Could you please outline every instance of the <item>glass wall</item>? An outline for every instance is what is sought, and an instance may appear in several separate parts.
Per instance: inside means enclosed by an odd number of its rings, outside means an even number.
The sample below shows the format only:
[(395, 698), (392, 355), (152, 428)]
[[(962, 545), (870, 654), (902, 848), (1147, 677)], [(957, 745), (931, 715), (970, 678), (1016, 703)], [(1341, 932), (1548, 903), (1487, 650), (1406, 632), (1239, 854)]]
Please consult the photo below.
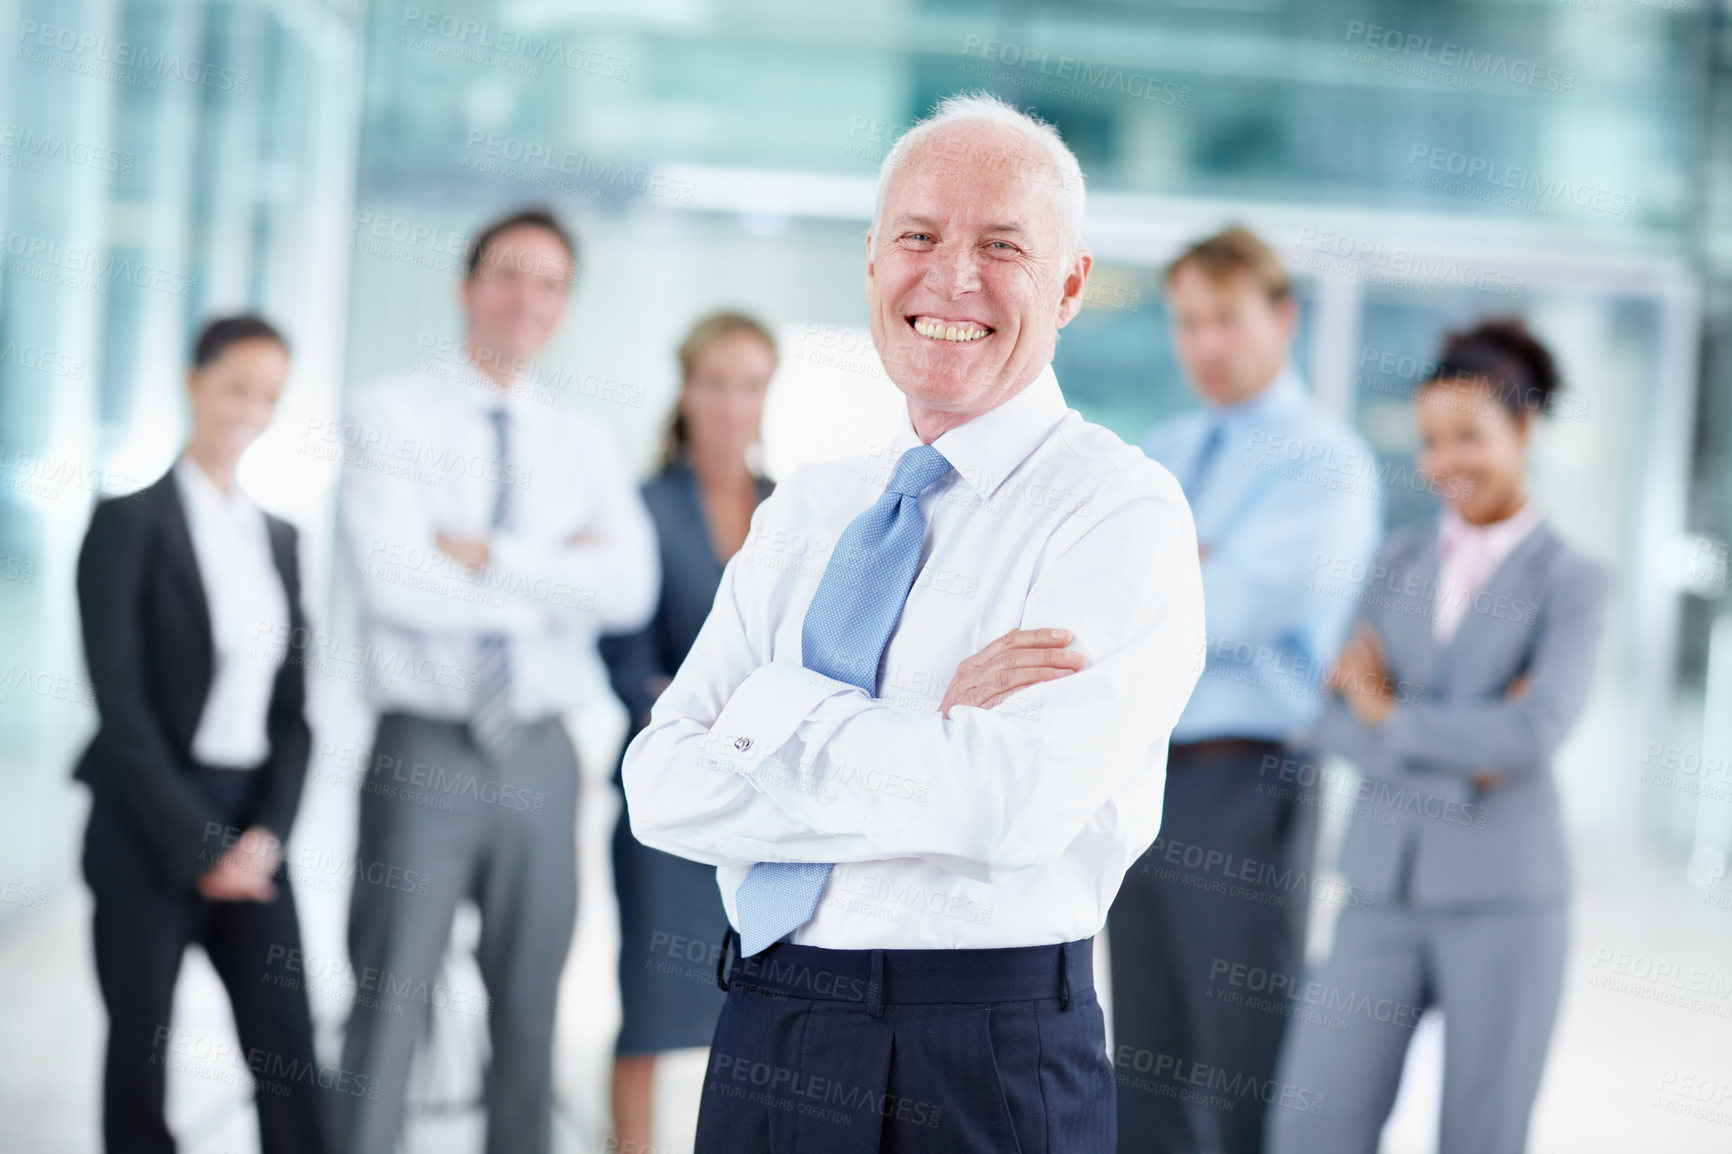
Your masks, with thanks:
[[(673, 385), (672, 347), (700, 311), (730, 303), (764, 314), (789, 336), (766, 446), (772, 470), (875, 437), (850, 392), (879, 377), (865, 338), (862, 246), (877, 165), (897, 134), (945, 93), (986, 87), (1055, 121), (1081, 158), (1091, 186), (1088, 239), (1100, 262), (1087, 307), (1062, 337), (1056, 364), (1072, 405), (1131, 440), (1191, 402), (1172, 357), (1161, 302), (1160, 269), (1181, 244), (1234, 218), (1254, 225), (1284, 253), (1297, 279), (1303, 321), (1294, 359), (1323, 398), (1357, 423), (1383, 459), (1390, 526), (1425, 515), (1432, 499), (1412, 479), (1413, 436), (1406, 398), (1448, 329), (1484, 315), (1522, 313), (1560, 353), (1570, 392), (1541, 439), (1536, 486), (1565, 533), (1617, 572), (1619, 599), (1595, 703), (1572, 749), (1570, 803), (1581, 821), (1634, 825), (1675, 847), (1689, 841), (1694, 799), (1640, 784), (1646, 747), (1700, 742), (1675, 695), (1686, 597), (1669, 565), (1683, 538), (1688, 441), (1694, 417), (1700, 270), (1691, 260), (1703, 75), (1695, 45), (1711, 14), (1624, 2), (1616, 4), (1313, 4), (1246, 9), (927, 4), (816, 9), (774, 4), (659, 4), (578, 15), (549, 4), (497, 3), (459, 14), (385, 3), (368, 10), (368, 74), (356, 198), (356, 277), (348, 364), (351, 383), (437, 355), (457, 338), (452, 267), (466, 229), (509, 204), (547, 201), (579, 223), (588, 245), (572, 320), (547, 366), (550, 399), (579, 406), (613, 427), (647, 467)], [(445, 276), (424, 275), (443, 252)]]
[[(154, 481), (171, 463), (184, 435), (183, 381), (191, 338), (202, 317), (225, 310), (258, 309), (282, 324), (297, 352), (279, 427), (332, 404), (338, 390), (347, 272), (345, 227), (353, 185), (359, 61), (356, 15), (341, 3), (217, 4), (26, 1), (0, 5), (9, 43), (0, 63), (0, 654), (0, 880), (55, 892), (71, 883), (77, 807), (66, 779), (94, 723), (72, 588), (76, 556), (90, 509), (98, 498), (132, 492)], [(267, 442), (245, 462), (247, 482), (266, 504), (303, 525), (303, 556), (314, 578), (327, 568), (323, 502), (283, 466), (281, 448)], [(0, 902), (0, 920), (29, 910)]]
[[(311, 618), (327, 639), (360, 636), (331, 529), (336, 468), (327, 434), (347, 395), (382, 375), (456, 357), (461, 254), (479, 223), (525, 203), (551, 204), (582, 233), (581, 271), (568, 322), (533, 375), (539, 401), (580, 411), (612, 431), (636, 468), (650, 468), (677, 380), (673, 350), (694, 318), (725, 305), (760, 315), (783, 345), (764, 444), (771, 475), (880, 440), (898, 404), (870, 346), (862, 280), (876, 168), (900, 132), (947, 93), (986, 88), (1053, 121), (1080, 156), (1091, 189), (1085, 239), (1098, 260), (1083, 311), (1062, 334), (1055, 365), (1071, 405), (1130, 440), (1194, 404), (1174, 360), (1162, 298), (1162, 268), (1186, 242), (1238, 220), (1269, 239), (1293, 271), (1302, 320), (1293, 360), (1311, 388), (1374, 446), (1390, 528), (1429, 515), (1432, 500), (1415, 478), (1410, 396), (1446, 332), (1486, 315), (1521, 314), (1560, 354), (1567, 392), (1540, 432), (1533, 486), (1564, 535), (1613, 570), (1616, 594), (1592, 704), (1559, 763), (1569, 821), (1580, 845), (1635, 844), (1656, 902), (1694, 950), (1722, 944), (1732, 830), (1732, 605), (1724, 596), (1732, 527), (1732, 0), (1524, 0), (1081, 4), (1066, 0), (798, 3), (768, 0), (0, 0), (0, 555), (0, 896), (0, 935), (43, 920), (32, 895), (76, 894), (79, 797), (67, 777), (94, 721), (73, 596), (73, 564), (94, 501), (147, 486), (170, 464), (184, 434), (183, 383), (191, 334), (213, 312), (257, 308), (282, 325), (294, 345), (293, 372), (275, 427), (243, 461), (243, 483), (270, 509), (298, 523)], [(365, 709), (352, 682), (315, 677), (322, 735), (364, 742)], [(435, 1105), (467, 1094), (468, 1053), (428, 1076)], [(309, 913), (308, 947), (341, 951), (340, 910)], [(587, 978), (609, 980), (585, 925)], [(352, 810), (331, 806), (320, 829), (352, 828)], [(1590, 924), (1579, 950), (1625, 941)], [(602, 1086), (600, 1041), (580, 1075)], [(1589, 915), (1601, 867), (1585, 854)]]
[[(9, 94), (0, 170), (0, 426), (8, 485), (0, 495), (0, 588), (14, 681), (38, 685), (0, 706), (7, 747), (27, 763), (63, 762), (88, 723), (67, 575), (93, 497), (140, 487), (161, 473), (180, 437), (183, 352), (198, 317), (227, 307), (264, 307), (296, 337), (295, 382), (280, 431), (248, 460), (254, 483), (309, 528), (314, 588), (329, 570), (321, 532), (330, 476), (310, 465), (293, 423), (366, 377), (441, 355), (455, 335), (455, 263), (468, 231), (491, 210), (529, 200), (553, 202), (587, 233), (575, 316), (547, 368), (550, 397), (590, 409), (647, 460), (672, 383), (671, 347), (690, 317), (725, 302), (759, 310), (790, 333), (789, 373), (845, 355), (864, 327), (860, 245), (876, 166), (895, 134), (945, 92), (984, 86), (1054, 119), (1083, 158), (1092, 189), (1090, 241), (1102, 259), (1089, 306), (1065, 335), (1057, 362), (1075, 406), (1130, 438), (1189, 402), (1170, 355), (1160, 303), (1159, 265), (1181, 241), (1231, 217), (1258, 222), (1291, 257), (1305, 312), (1298, 358), (1318, 389), (1354, 417), (1393, 463), (1404, 456), (1399, 391), (1357, 369), (1430, 352), (1443, 328), (1489, 310), (1543, 315), (1577, 386), (1605, 392), (1548, 437), (1605, 496), (1590, 509), (1567, 484), (1558, 511), (1606, 559), (1634, 544), (1622, 623), (1636, 648), (1622, 660), (1647, 705), (1639, 729), (1667, 740), (1675, 669), (1706, 666), (1703, 601), (1683, 601), (1676, 573), (1695, 398), (1693, 216), (1705, 76), (1695, 46), (1712, 11), (1640, 4), (1511, 4), (1432, 10), (1400, 5), (1305, 5), (1256, 15), (1177, 6), (1093, 11), (1060, 4), (867, 6), (817, 13), (798, 5), (669, 3), (585, 11), (549, 4), (200, 4), (42, 1), (8, 5), (14, 50), (0, 59), (0, 89)], [(1492, 253), (1474, 272), (1405, 276), (1390, 267), (1407, 248), (1437, 267)], [(1417, 514), (1424, 502), (1399, 490), (1388, 505), (1392, 523)], [(1519, 275), (1534, 282), (1520, 299), (1496, 289)], [(1656, 830), (1689, 820), (1655, 813)]]

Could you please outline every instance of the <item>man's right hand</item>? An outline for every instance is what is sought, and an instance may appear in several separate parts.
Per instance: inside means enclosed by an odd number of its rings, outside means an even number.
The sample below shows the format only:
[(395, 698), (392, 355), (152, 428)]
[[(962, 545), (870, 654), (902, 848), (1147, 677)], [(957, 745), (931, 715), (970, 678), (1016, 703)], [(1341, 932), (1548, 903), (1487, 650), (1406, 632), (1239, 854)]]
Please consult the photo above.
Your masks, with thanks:
[(1071, 631), (1063, 629), (1012, 630), (960, 663), (942, 701), (940, 712), (947, 719), (953, 706), (962, 705), (991, 708), (1017, 689), (1079, 672), (1087, 662), (1082, 654), (1062, 647), (1072, 639)]

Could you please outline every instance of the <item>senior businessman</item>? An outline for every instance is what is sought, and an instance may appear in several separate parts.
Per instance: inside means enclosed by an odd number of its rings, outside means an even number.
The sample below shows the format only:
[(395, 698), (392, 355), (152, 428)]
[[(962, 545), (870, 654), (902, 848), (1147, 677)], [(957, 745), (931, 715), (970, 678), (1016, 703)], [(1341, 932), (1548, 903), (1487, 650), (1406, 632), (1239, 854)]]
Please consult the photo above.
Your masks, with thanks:
[(1163, 468), (1067, 408), (1050, 365), (1058, 332), (1079, 310), (1092, 259), (1079, 245), (1084, 196), (1079, 164), (1054, 129), (986, 95), (946, 99), (885, 157), (866, 254), (866, 289), (874, 346), (907, 404), (893, 439), (861, 459), (801, 466), (760, 507), (693, 649), (625, 756), (624, 779), (636, 836), (653, 847), (714, 865), (730, 921), (717, 978), (728, 990), (703, 1086), (698, 1151), (1111, 1151), (1115, 1137), (1114, 1082), (1091, 976), (1091, 945), (1127, 869), (1160, 827), (1166, 743), (1202, 666), (1203, 610), (1195, 533), (1181, 489)]

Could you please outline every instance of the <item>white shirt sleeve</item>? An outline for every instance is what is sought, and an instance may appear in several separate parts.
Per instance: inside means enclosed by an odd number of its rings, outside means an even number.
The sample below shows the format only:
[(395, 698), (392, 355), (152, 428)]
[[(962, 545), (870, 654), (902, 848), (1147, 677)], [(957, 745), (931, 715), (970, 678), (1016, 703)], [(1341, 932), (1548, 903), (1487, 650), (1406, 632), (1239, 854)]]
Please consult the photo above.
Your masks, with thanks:
[(1043, 567), (1023, 606), (1022, 628), (1069, 628), (1089, 665), (1080, 673), (1016, 692), (993, 709), (957, 706), (949, 717), (893, 705), (786, 661), (765, 662), (766, 639), (750, 639), (737, 601), (735, 564), (730, 565), (713, 611), (684, 666), (628, 752), (625, 777), (635, 832), (643, 842), (695, 860), (734, 865), (766, 860), (849, 862), (914, 857), (987, 883), (1056, 858), (1134, 774), (1150, 770), (1150, 749), (1163, 746), (1202, 668), (1202, 596), (1193, 525), (1175, 486), (1168, 495), (1137, 497), (1104, 515)]
[(490, 587), (501, 591), (507, 600), (535, 612), (555, 626), (575, 623), (599, 632), (625, 632), (641, 628), (653, 614), (659, 591), (659, 562), (654, 528), (635, 484), (610, 444), (600, 436), (585, 435), (583, 444), (570, 447), (583, 461), (574, 483), (586, 489), (593, 517), (570, 541), (547, 542), (508, 532), (495, 532), (489, 540)]
[(460, 562), (439, 550), (432, 489), (409, 471), (396, 469), (391, 458), (370, 448), (381, 432), (415, 428), (426, 422), (412, 414), (395, 415), (390, 385), (371, 390), (351, 404), (345, 427), (356, 431), (355, 444), (346, 448), (339, 506), (340, 522), (360, 574), (358, 589), (367, 612), (383, 622), (422, 633), (472, 634), (489, 630), (518, 635), (539, 631), (545, 610), (526, 598), (462, 597), (453, 593), (476, 582)]

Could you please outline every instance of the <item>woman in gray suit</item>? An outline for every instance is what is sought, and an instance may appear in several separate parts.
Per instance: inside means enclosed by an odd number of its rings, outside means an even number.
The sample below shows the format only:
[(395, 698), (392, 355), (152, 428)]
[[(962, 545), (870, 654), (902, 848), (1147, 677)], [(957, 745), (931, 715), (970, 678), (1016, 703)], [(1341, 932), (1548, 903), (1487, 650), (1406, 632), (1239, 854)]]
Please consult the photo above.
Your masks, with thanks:
[[(616, 692), (631, 714), (629, 740), (647, 723), (653, 703), (670, 682), (707, 618), (727, 560), (744, 544), (754, 510), (773, 487), (750, 467), (749, 454), (758, 441), (766, 392), (778, 359), (773, 337), (759, 322), (738, 313), (718, 313), (696, 323), (679, 348), (683, 384), (669, 427), (663, 467), (642, 491), (657, 530), (663, 579), (656, 615), (641, 632), (602, 639), (600, 649)], [(624, 1018), (617, 1045), (611, 1098), (616, 1142), (621, 1151), (652, 1151), (654, 1060), (661, 1051), (709, 1045), (724, 998), (715, 980), (716, 951), (728, 924), (712, 868), (646, 847), (633, 837), (623, 801), (613, 840), (614, 877), (620, 910), (622, 946), (618, 969)]]
[(1560, 540), (1526, 490), (1525, 470), (1532, 429), (1560, 385), (1552, 357), (1517, 321), (1490, 321), (1449, 338), (1436, 371), (1415, 396), (1422, 470), (1444, 502), (1441, 517), (1389, 537), (1365, 590), (1355, 632), (1329, 679), (1334, 694), (1310, 746), (1354, 761), (1364, 775), (1342, 843), (1340, 867), (1352, 887), (1327, 963), (1289, 991), (1291, 1017), (1275, 1086), (1293, 1108), (1269, 1110), (1270, 1154), (1373, 1154), (1395, 1097), (1408, 1043), (1424, 1009), (1438, 1007), (1447, 1023), (1440, 1150), (1443, 1154), (1509, 1154), (1523, 1149), (1559, 1001), (1565, 948), (1569, 870), (1551, 761), (1587, 698), (1608, 585), (1607, 573)]

